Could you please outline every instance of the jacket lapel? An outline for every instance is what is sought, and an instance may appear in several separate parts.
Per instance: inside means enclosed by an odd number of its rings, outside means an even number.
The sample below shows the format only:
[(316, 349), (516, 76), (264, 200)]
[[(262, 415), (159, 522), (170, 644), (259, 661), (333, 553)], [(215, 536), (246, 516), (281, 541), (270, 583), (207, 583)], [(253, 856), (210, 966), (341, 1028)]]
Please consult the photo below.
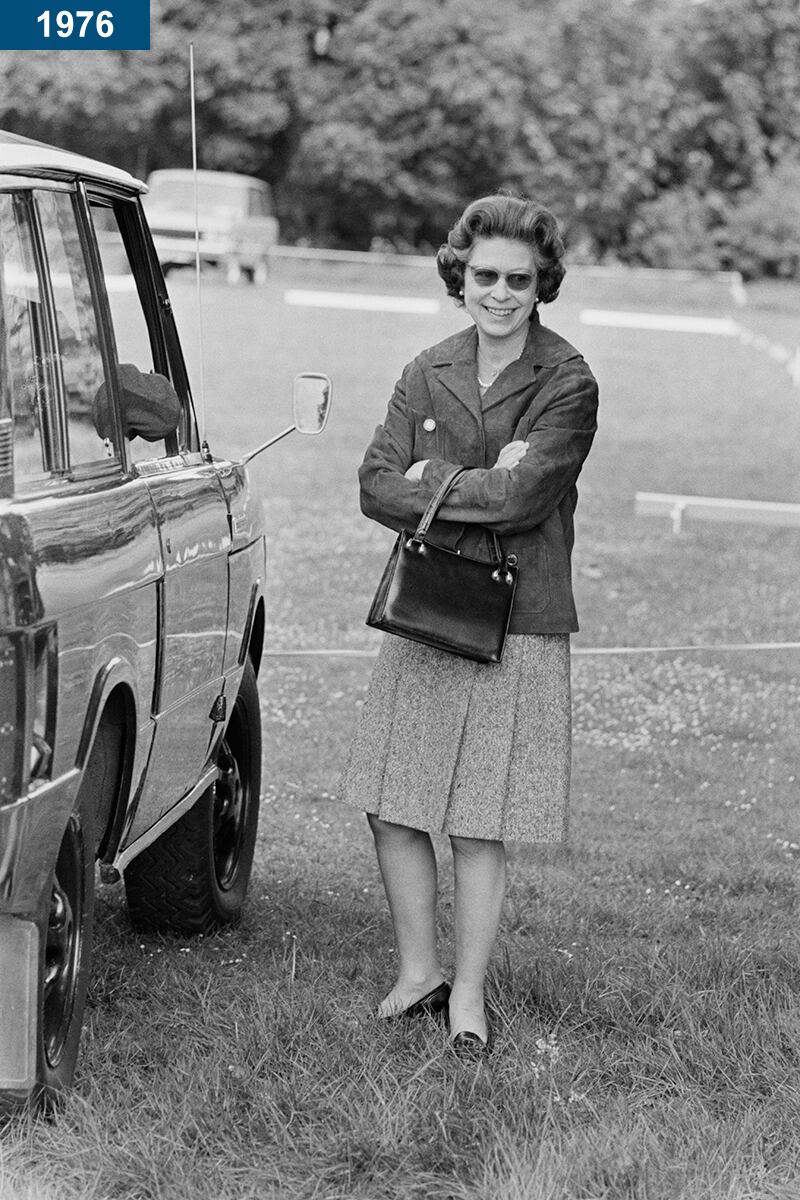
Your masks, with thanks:
[(463, 332), (457, 342), (451, 358), (431, 363), (437, 380), (461, 403), (479, 424), (482, 422), (481, 401), (476, 372), (477, 332), (474, 325)]
[(536, 376), (536, 364), (542, 361), (539, 344), (542, 330), (537, 313), (531, 321), (529, 332), (523, 351), (519, 358), (507, 367), (485, 393), (483, 401), (483, 409), (484, 413), (505, 402), (530, 387)]
[(530, 387), (535, 378), (536, 372), (533, 362), (525, 359), (524, 353), (521, 358), (508, 366), (486, 392), (483, 399), (482, 412), (486, 413), (497, 406), (506, 402)]

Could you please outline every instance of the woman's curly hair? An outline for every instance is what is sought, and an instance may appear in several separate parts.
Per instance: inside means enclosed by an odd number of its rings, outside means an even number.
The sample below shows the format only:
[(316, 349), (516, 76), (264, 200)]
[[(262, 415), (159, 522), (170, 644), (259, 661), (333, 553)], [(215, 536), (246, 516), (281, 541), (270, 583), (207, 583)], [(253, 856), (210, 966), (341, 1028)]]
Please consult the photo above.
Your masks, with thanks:
[(525, 243), (532, 248), (537, 269), (537, 301), (547, 303), (556, 299), (565, 271), (562, 261), (565, 249), (559, 225), (551, 212), (535, 201), (504, 194), (495, 194), (478, 199), (469, 204), (450, 231), (447, 240), (439, 249), (436, 259), (438, 271), (446, 286), (447, 293), (463, 305), (465, 267), (475, 242), (482, 238), (500, 237)]

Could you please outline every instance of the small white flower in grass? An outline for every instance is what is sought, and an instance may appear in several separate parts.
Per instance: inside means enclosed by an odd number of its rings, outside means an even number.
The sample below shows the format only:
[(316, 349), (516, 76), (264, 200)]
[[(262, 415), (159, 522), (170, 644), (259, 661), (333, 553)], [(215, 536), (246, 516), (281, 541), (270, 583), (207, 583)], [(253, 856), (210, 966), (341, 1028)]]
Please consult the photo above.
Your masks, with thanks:
[(560, 1051), (555, 1034), (551, 1032), (545, 1037), (538, 1038), (535, 1044), (537, 1052), (542, 1059), (549, 1059), (551, 1065), (557, 1061), (560, 1055)]

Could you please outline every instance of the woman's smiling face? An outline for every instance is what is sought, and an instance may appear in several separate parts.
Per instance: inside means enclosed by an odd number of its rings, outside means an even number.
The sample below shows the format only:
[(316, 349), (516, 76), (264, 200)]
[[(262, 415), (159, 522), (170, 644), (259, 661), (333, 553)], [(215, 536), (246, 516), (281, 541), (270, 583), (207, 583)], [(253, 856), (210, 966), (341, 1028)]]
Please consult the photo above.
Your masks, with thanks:
[(500, 237), (476, 239), (465, 268), (464, 285), (464, 305), (481, 333), (490, 338), (502, 338), (518, 332), (528, 324), (536, 301), (537, 274), (533, 249), (524, 242)]

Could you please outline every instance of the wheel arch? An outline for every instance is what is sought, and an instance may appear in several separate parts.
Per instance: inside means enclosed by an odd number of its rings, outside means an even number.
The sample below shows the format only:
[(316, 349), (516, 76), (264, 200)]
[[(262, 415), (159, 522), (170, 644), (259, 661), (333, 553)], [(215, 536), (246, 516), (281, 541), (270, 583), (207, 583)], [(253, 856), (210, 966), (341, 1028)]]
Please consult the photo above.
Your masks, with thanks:
[[(98, 856), (107, 861), (112, 857), (121, 836), (131, 792), (137, 727), (135, 686), (127, 663), (119, 659), (109, 662), (95, 680), (76, 757), (76, 765), (82, 770), (79, 799), (87, 786), (99, 791), (94, 805), (95, 819), (95, 846)], [(96, 749), (103, 757), (98, 764)]]

